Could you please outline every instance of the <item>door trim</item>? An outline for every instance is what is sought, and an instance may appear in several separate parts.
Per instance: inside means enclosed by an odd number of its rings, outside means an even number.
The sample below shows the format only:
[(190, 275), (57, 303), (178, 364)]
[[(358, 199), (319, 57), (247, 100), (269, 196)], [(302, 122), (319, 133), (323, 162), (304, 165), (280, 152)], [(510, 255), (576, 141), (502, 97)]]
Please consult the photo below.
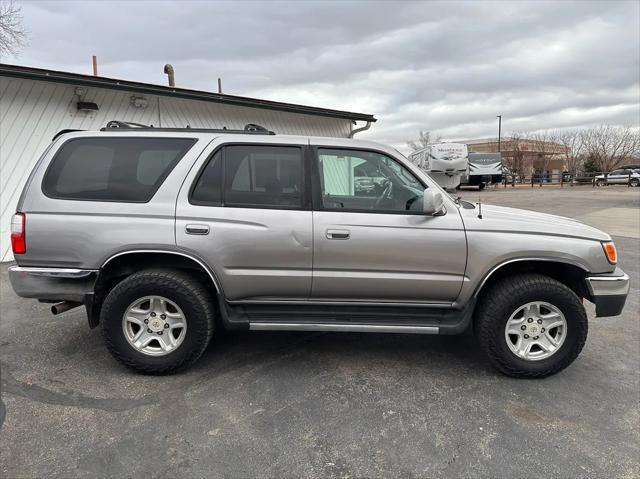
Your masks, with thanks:
[(248, 300), (226, 301), (230, 306), (255, 305), (288, 305), (295, 306), (299, 305), (318, 306), (367, 306), (382, 307), (386, 306), (391, 307), (409, 307), (428, 308), (453, 309), (453, 303), (449, 302), (414, 302), (392, 301), (381, 302), (363, 301), (349, 301), (341, 300), (337, 301), (327, 300), (296, 300), (274, 299), (272, 300)]

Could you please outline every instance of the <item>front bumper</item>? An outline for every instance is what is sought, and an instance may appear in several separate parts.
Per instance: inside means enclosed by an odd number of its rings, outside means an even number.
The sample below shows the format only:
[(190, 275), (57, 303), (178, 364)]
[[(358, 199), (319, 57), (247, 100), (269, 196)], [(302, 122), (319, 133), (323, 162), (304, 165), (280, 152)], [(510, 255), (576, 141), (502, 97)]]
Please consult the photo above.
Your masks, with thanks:
[(45, 268), (25, 267), (17, 266), (9, 267), (9, 278), (15, 293), (21, 297), (38, 299), (46, 301), (65, 301), (84, 302), (85, 298), (93, 293), (98, 270), (92, 270), (65, 268)]
[(587, 286), (591, 296), (591, 300), (596, 306), (596, 317), (616, 316), (620, 314), (624, 307), (629, 290), (629, 277), (621, 268), (616, 268), (614, 272), (606, 274), (597, 275), (593, 275), (586, 278)]

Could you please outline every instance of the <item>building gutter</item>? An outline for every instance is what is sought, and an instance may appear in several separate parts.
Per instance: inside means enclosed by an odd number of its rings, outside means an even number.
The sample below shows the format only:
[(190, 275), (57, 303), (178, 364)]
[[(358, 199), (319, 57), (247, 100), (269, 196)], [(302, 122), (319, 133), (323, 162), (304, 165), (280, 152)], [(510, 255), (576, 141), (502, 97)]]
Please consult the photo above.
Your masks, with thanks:
[(353, 138), (355, 134), (359, 133), (360, 132), (368, 130), (371, 126), (372, 121), (367, 121), (366, 125), (360, 128), (355, 129), (351, 130), (350, 135), (349, 133), (349, 138)]
[(101, 88), (139, 93), (233, 105), (242, 107), (264, 109), (294, 113), (360, 121), (366, 121), (370, 123), (377, 121), (374, 115), (344, 111), (245, 97), (159, 85), (102, 77), (11, 65), (5, 64), (0, 64), (0, 76), (20, 78), (68, 84), (78, 86)]

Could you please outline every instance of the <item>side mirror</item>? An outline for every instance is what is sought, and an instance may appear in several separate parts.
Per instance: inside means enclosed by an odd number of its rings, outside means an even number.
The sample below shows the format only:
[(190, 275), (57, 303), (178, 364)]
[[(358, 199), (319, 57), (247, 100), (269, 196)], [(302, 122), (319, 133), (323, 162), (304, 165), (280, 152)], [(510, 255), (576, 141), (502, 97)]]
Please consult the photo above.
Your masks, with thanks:
[(438, 216), (444, 214), (445, 211), (444, 202), (441, 192), (437, 191), (433, 189), (428, 188), (424, 190), (423, 203), (423, 211), (425, 215)]

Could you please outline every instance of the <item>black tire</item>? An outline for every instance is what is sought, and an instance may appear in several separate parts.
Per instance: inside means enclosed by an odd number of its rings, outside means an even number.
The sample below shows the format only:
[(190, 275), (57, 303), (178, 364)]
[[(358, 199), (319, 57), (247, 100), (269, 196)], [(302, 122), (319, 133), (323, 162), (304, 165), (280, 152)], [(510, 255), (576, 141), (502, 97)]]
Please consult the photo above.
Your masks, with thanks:
[[(145, 270), (126, 277), (111, 290), (103, 303), (100, 317), (106, 345), (114, 357), (124, 365), (142, 373), (151, 374), (168, 374), (187, 367), (195, 362), (205, 350), (212, 336), (214, 325), (214, 314), (213, 297), (203, 285), (183, 272), (171, 270)], [(186, 332), (181, 344), (173, 351), (163, 356), (150, 356), (135, 349), (127, 340), (123, 331), (122, 319), (126, 309), (137, 299), (158, 294), (172, 301), (182, 309), (187, 325)]]
[[(481, 298), (477, 307), (474, 322), (474, 330), (481, 347), (485, 351), (494, 367), (506, 375), (521, 378), (540, 378), (555, 374), (568, 366), (577, 358), (587, 340), (588, 322), (585, 310), (578, 296), (569, 288), (555, 279), (539, 274), (523, 274), (503, 279), (491, 287)], [(522, 359), (510, 350), (505, 337), (505, 326), (511, 315), (521, 306), (533, 301), (542, 301), (550, 303), (559, 309), (565, 317), (567, 325), (567, 332), (563, 343), (556, 352), (547, 358), (534, 361)]]
[(597, 180), (596, 182), (596, 186), (601, 187), (606, 186), (606, 181), (602, 180)]
[(630, 180), (630, 186), (635, 187), (636, 187), (640, 186), (640, 180), (634, 178)]

